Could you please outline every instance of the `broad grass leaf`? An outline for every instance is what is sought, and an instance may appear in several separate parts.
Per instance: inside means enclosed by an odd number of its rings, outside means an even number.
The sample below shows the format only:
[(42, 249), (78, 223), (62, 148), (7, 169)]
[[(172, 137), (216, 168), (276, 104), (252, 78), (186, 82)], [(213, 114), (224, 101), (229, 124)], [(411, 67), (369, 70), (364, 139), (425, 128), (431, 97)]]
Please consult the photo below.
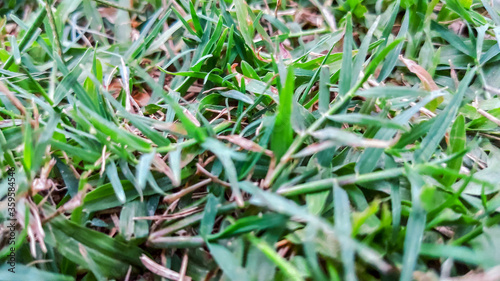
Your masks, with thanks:
[(23, 151), (23, 158), (22, 162), (26, 170), (31, 172), (31, 169), (33, 165), (34, 143), (33, 139), (34, 135), (32, 133), (32, 128), (30, 122), (25, 122), (23, 125), (24, 132), (23, 141), (24, 148)]
[(351, 243), (343, 241), (345, 236), (349, 237), (352, 231), (351, 221), (350, 216), (350, 208), (349, 199), (345, 190), (340, 187), (336, 182), (333, 186), (334, 206), (334, 217), (335, 227), (339, 233), (343, 233), (343, 235), (339, 237), (340, 241), (341, 251), (341, 255), (344, 268), (344, 276), (345, 280), (349, 281), (353, 281), (357, 280), (355, 273), (355, 269), (354, 256), (355, 253)]
[(371, 147), (386, 148), (390, 146), (391, 142), (386, 141), (382, 141), (375, 139), (367, 139), (357, 135), (354, 133), (336, 128), (330, 127), (315, 132), (310, 135), (321, 140), (329, 140), (333, 141), (336, 145), (346, 145), (354, 147)]
[(294, 265), (282, 257), (277, 253), (276, 253), (274, 249), (264, 241), (256, 237), (252, 234), (249, 234), (247, 237), (253, 246), (257, 248), (262, 251), (265, 256), (279, 268), (280, 268), (284, 275), (286, 276), (287, 280), (291, 280), (298, 281), (304, 280), (301, 275), (299, 271), (295, 267)]
[(478, 254), (477, 256), (481, 257), (481, 261), (480, 265), (487, 269), (492, 269), (496, 267), (500, 264), (500, 257), (497, 255), (500, 250), (500, 241), (498, 238), (500, 234), (500, 227), (497, 225), (493, 225), (492, 227), (484, 227), (483, 234), (477, 237), (470, 242), (473, 248)]
[(356, 124), (370, 126), (380, 127), (384, 127), (394, 129), (404, 130), (405, 132), (408, 128), (390, 119), (384, 119), (377, 116), (374, 116), (356, 113), (352, 113), (350, 114), (341, 114), (333, 115), (326, 117), (330, 120), (341, 123)]
[(244, 268), (238, 263), (238, 259), (234, 255), (234, 254), (225, 247), (221, 245), (213, 243), (207, 243), (208, 248), (210, 253), (222, 270), (224, 274), (228, 276), (230, 280), (234, 280), (249, 281), (250, 279), (248, 274)]
[[(228, 238), (240, 234), (245, 233), (283, 226), (286, 221), (285, 217), (278, 214), (266, 214), (259, 216), (251, 216), (242, 218), (238, 220), (233, 224), (229, 226), (217, 233), (212, 235), (208, 236), (209, 240), (222, 239)], [(203, 219), (202, 222), (203, 225)]]
[[(46, 233), (45, 242), (49, 245), (56, 248), (58, 252), (70, 260), (80, 265), (85, 268), (90, 269), (89, 266), (78, 249), (80, 243), (85, 249), (89, 258), (96, 262), (97, 267), (101, 275), (108, 278), (119, 278), (125, 275), (129, 265), (142, 267), (139, 258), (142, 253), (141, 249), (133, 245), (119, 241), (101, 232), (95, 231), (79, 225), (60, 216), (58, 216), (45, 225), (44, 229)], [(54, 212), (53, 208), (47, 206), (43, 207), (50, 213)]]
[(200, 235), (205, 239), (203, 240), (208, 241), (208, 237), (211, 235), (214, 225), (219, 205), (219, 203), (217, 199), (213, 194), (209, 194), (208, 197), (205, 207), (202, 220), (201, 219), (200, 230)]
[(242, 61), (241, 64), (241, 68), (244, 76), (246, 76), (246, 77), (258, 80), (262, 80), (261, 79), (255, 70), (248, 62), (244, 61)]
[(200, 20), (197, 14), (194, 6), (192, 2), (189, 2), (189, 5), (192, 22), (196, 33), (200, 38), (203, 34), (203, 30), (200, 23)]
[(173, 185), (177, 186), (181, 184), (181, 174), (182, 164), (181, 160), (182, 156), (182, 147), (179, 145), (183, 143), (183, 139), (179, 139), (178, 141), (178, 145), (175, 150), (170, 151), (168, 155), (168, 162), (172, 171), (173, 178), (172, 181)]
[(415, 151), (414, 158), (417, 163), (422, 163), (428, 161), (431, 157), (439, 143), (445, 134), (448, 128), (454, 120), (462, 101), (466, 91), (475, 73), (475, 68), (470, 70), (462, 80), (456, 93), (442, 112), (436, 117), (437, 119), (430, 129), (427, 135), (422, 142), (419, 149)]
[(464, 43), (463, 39), (458, 36), (439, 24), (434, 21), (431, 21), (431, 28), (436, 31), (440, 34), (441, 38), (445, 39), (449, 44), (461, 52), (471, 57), (474, 57), (473, 51)]
[(428, 96), (429, 92), (418, 89), (406, 87), (387, 86), (383, 87), (375, 87), (363, 90), (357, 90), (356, 95), (368, 98), (388, 98), (411, 97)]
[(375, 71), (380, 64), (385, 60), (390, 52), (400, 44), (403, 40), (403, 38), (396, 38), (394, 41), (382, 49), (381, 50), (381, 51), (376, 54), (372, 60), (368, 65), (365, 70), (365, 73), (363, 77), (360, 81), (358, 81), (357, 85), (361, 85), (366, 82), (371, 75), (375, 73)]
[(114, 190), (116, 196), (121, 203), (125, 203), (126, 199), (124, 190), (119, 177), (118, 174), (116, 165), (114, 161), (110, 161), (110, 162), (106, 167), (106, 174), (111, 183), (112, 186)]
[(284, 87), (280, 90), (280, 102), (278, 108), (278, 112), (276, 116), (273, 132), (271, 138), (271, 148), (277, 158), (280, 159), (285, 153), (287, 151), (293, 140), (293, 131), (291, 122), (293, 102), (294, 77), (293, 72), (293, 68), (289, 68), (287, 73)]
[(328, 111), (330, 102), (330, 91), (329, 87), (330, 73), (328, 66), (323, 66), (320, 71), (319, 89), (318, 108), (318, 109), (320, 113), (324, 113)]
[(468, 247), (460, 246), (456, 246), (443, 244), (439, 244), (423, 243), (420, 249), (420, 255), (433, 258), (452, 258), (455, 260), (471, 264), (481, 264), (483, 260), (482, 255), (478, 254), (478, 252)]
[(68, 193), (73, 197), (77, 194), (78, 190), (78, 183), (79, 181), (68, 166), (58, 158), (56, 158), (56, 166), (58, 169), (61, 176), (65, 183), (68, 190)]
[(136, 172), (137, 188), (139, 190), (144, 190), (144, 189), (146, 185), (147, 177), (150, 172), (150, 170), (151, 164), (155, 156), (156, 152), (154, 150), (153, 152), (141, 155), (139, 162), (136, 168)]
[(496, 25), (497, 27), (494, 28), (495, 35), (496, 33), (497, 35), (497, 41), (499, 41), (500, 39), (498, 36), (500, 28), (500, 15), (498, 15), (497, 11), (488, 3), (491, 3), (485, 0), (481, 0), (481, 2), (486, 10), (487, 10), (489, 15)]
[[(454, 122), (450, 134), (450, 145), (448, 148), (448, 152), (450, 155), (462, 151), (466, 148), (466, 137), (465, 118), (463, 115), (459, 115)], [(455, 158), (447, 163), (447, 167), (458, 172), (459, 172), (462, 165), (462, 158)], [(450, 186), (456, 181), (456, 177), (451, 175), (449, 176), (444, 176), (443, 181), (446, 186)]]
[(306, 194), (306, 201), (308, 209), (311, 214), (320, 215), (322, 215), (323, 212), (327, 201), (330, 194), (329, 190), (321, 192)]
[(13, 35), (9, 37), (9, 41), (12, 53), (13, 58), (14, 56), (14, 61), (17, 65), (21, 63), (21, 58), (20, 51), (18, 46), (16, 37)]
[(254, 31), (253, 22), (252, 23), (249, 15), (247, 3), (243, 0), (236, 0), (234, 4), (236, 11), (236, 15), (240, 31), (245, 43), (249, 47), (253, 49), (254, 47), (253, 39), (254, 35)]
[[(342, 97), (348, 92), (351, 87), (351, 81), (353, 73), (352, 72), (352, 47), (353, 43), (352, 26), (351, 13), (348, 13), (346, 17), (346, 24), (344, 38), (343, 49), (342, 66), (340, 71), (339, 86), (339, 93)], [(354, 77), (355, 80), (358, 77)]]
[(410, 167), (406, 166), (406, 173), (411, 185), (412, 208), (410, 214), (407, 224), (406, 234), (404, 244), (403, 261), (400, 281), (413, 281), (413, 272), (415, 268), (420, 251), (420, 247), (422, 243), (423, 236), (426, 224), (426, 213), (421, 205), (420, 196), (423, 185), (425, 184), (420, 175)]
[(370, 46), (370, 42), (373, 36), (373, 34), (378, 26), (380, 20), (380, 16), (378, 16), (368, 31), (359, 48), (354, 61), (353, 63), (351, 83), (350, 87), (354, 86), (359, 76), (362, 69), (363, 63), (365, 63), (365, 60)]
[(233, 99), (244, 102), (248, 104), (252, 104), (254, 103), (253, 99), (243, 93), (239, 91), (234, 90), (230, 90), (228, 91), (221, 91), (220, 94), (225, 97)]
[[(377, 79), (378, 82), (384, 81), (391, 73), (396, 65), (399, 56), (401, 52), (403, 47), (404, 41), (400, 41), (395, 48), (390, 51), (387, 55), (385, 62), (383, 64)], [(407, 34), (409, 25), (410, 17), (410, 13), (408, 9), (405, 13), (401, 27), (395, 40), (400, 40), (405, 38)]]
[(113, 123), (105, 119), (94, 111), (87, 108), (81, 107), (79, 108), (84, 110), (81, 115), (85, 115), (85, 117), (95, 128), (97, 130), (117, 143), (122, 143), (124, 147), (126, 145), (133, 149), (143, 152), (149, 152), (151, 149), (151, 144), (142, 138), (130, 132), (118, 127)]
[(137, 200), (133, 200), (124, 204), (120, 213), (119, 228), (121, 235), (128, 241), (132, 239), (145, 238), (149, 232), (149, 228), (147, 220), (135, 220), (136, 217), (143, 217), (147, 215), (146, 202)]

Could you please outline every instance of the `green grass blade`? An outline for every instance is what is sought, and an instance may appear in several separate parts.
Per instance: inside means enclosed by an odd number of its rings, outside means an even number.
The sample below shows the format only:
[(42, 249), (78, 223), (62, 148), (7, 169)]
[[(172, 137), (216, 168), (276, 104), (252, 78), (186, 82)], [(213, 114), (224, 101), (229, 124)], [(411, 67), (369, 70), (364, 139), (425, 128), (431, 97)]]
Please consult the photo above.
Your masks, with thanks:
[(291, 144), (293, 140), (293, 131), (291, 121), (293, 102), (294, 76), (293, 72), (293, 68), (289, 68), (287, 73), (284, 87), (280, 90), (280, 101), (272, 135), (271, 140), (271, 148), (275, 154), (278, 159), (282, 157), (286, 152)]
[[(355, 167), (357, 172), (362, 174), (371, 172), (376, 168), (377, 163), (384, 151), (383, 149), (377, 148), (367, 148), (361, 155)], [(429, 95), (423, 99), (415, 105), (405, 111), (392, 120), (393, 122), (397, 122), (398, 124), (403, 125), (407, 123), (413, 115), (415, 115), (420, 109), (436, 97), (436, 95)], [(374, 138), (381, 140), (389, 140), (397, 131), (394, 129), (383, 128), (377, 132)]]
[(355, 86), (355, 84), (359, 76), (362, 69), (363, 64), (365, 61), (373, 34), (378, 26), (380, 20), (380, 16), (378, 16), (373, 24), (368, 31), (360, 46), (356, 55), (356, 57), (353, 63), (352, 74), (353, 77), (351, 83), (351, 87)]
[(344, 237), (348, 237), (351, 235), (352, 229), (350, 217), (350, 210), (349, 199), (345, 190), (344, 190), (336, 183), (333, 184), (334, 204), (335, 208), (334, 209), (335, 226), (338, 231), (341, 235), (339, 238), (341, 245), (341, 255), (343, 263), (344, 269), (344, 276), (345, 280), (349, 281), (353, 281), (357, 280), (355, 273), (354, 254), (354, 250), (351, 245), (350, 241), (344, 241)]
[(203, 217), (200, 224), (200, 234), (206, 242), (208, 240), (209, 235), (211, 235), (214, 225), (218, 209), (219, 203), (216, 197), (211, 194), (208, 197), (206, 205), (204, 210)]
[[(447, 152), (451, 155), (459, 152), (465, 150), (466, 146), (466, 141), (467, 141), (466, 137), (465, 118), (463, 115), (459, 115), (454, 122), (450, 132), (450, 145)], [(447, 163), (447, 167), (458, 172), (459, 172), (462, 165), (462, 158), (457, 158), (452, 160)], [(443, 181), (446, 186), (452, 185), (455, 181), (457, 177), (449, 176), (444, 176)]]
[(136, 172), (137, 186), (138, 189), (142, 190), (145, 188), (146, 184), (147, 177), (150, 172), (150, 170), (151, 164), (156, 153), (154, 151), (150, 153), (144, 154), (140, 157), (139, 162), (136, 168)]
[(330, 102), (330, 91), (329, 87), (330, 73), (329, 69), (326, 65), (321, 68), (320, 75), (319, 89), (318, 110), (322, 113), (324, 113), (328, 111)]
[(420, 246), (421, 246), (426, 223), (426, 214), (420, 203), (420, 196), (422, 187), (424, 183), (421, 177), (413, 170), (409, 167), (406, 167), (406, 172), (411, 185), (412, 207), (407, 225), (406, 234), (404, 244), (404, 249), (402, 269), (400, 281), (409, 281), (413, 280), (413, 272), (415, 268), (420, 251)]
[(262, 251), (266, 257), (272, 261), (276, 266), (282, 270), (287, 277), (288, 280), (292, 280), (296, 281), (305, 280), (301, 276), (300, 272), (291, 264), (284, 259), (275, 252), (273, 248), (264, 241), (258, 238), (251, 234), (246, 236), (250, 243), (255, 247)]
[(115, 162), (114, 161), (110, 161), (110, 162), (106, 167), (106, 174), (111, 183), (112, 186), (115, 192), (115, 194), (118, 199), (121, 203), (125, 203), (126, 199), (124, 190), (120, 180), (118, 174)]
[(468, 72), (462, 80), (456, 93), (445, 108), (436, 118), (438, 118), (429, 131), (427, 135), (422, 142), (420, 148), (415, 151), (414, 158), (417, 163), (422, 163), (428, 161), (434, 153), (441, 140), (445, 134), (447, 129), (454, 120), (462, 101), (466, 91), (475, 74), (475, 68), (468, 71)]
[(343, 49), (342, 65), (340, 73), (339, 84), (339, 95), (343, 96), (347, 94), (351, 87), (351, 79), (355, 79), (358, 77), (352, 77), (353, 73), (352, 72), (353, 65), (352, 64), (352, 47), (353, 43), (352, 26), (351, 14), (349, 12), (346, 17), (346, 24), (344, 36)]
[[(377, 79), (378, 82), (384, 81), (390, 74), (396, 65), (399, 56), (403, 47), (404, 42), (400, 42), (388, 55), (386, 60), (384, 63)], [(408, 30), (410, 14), (408, 9), (403, 19), (400, 30), (397, 36), (398, 39), (405, 38)]]

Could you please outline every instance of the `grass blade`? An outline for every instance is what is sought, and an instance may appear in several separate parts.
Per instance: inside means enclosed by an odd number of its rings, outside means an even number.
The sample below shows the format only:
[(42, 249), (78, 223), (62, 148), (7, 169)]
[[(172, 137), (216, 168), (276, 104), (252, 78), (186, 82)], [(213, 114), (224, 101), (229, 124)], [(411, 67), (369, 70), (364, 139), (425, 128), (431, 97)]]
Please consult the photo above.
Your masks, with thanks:
[(114, 161), (110, 161), (110, 162), (106, 167), (106, 172), (107, 176), (110, 181), (113, 188), (116, 196), (121, 203), (125, 203), (126, 199), (124, 190), (120, 180), (118, 174), (115, 162)]
[(413, 272), (415, 268), (420, 251), (420, 247), (422, 243), (423, 235), (425, 229), (426, 219), (426, 211), (421, 207), (420, 198), (421, 190), (424, 184), (424, 183), (420, 176), (413, 170), (409, 167), (406, 167), (406, 172), (411, 185), (412, 207), (407, 225), (407, 227), (404, 245), (404, 250), (402, 270), (400, 278), (400, 281), (409, 281), (413, 280)]
[(271, 148), (275, 154), (278, 159), (282, 157), (286, 152), (291, 144), (293, 140), (293, 131), (291, 122), (292, 110), (293, 99), (294, 79), (293, 68), (289, 68), (286, 77), (285, 84), (280, 93), (280, 101), (272, 135), (271, 140)]
[[(346, 24), (344, 36), (343, 48), (342, 67), (340, 72), (339, 85), (339, 96), (345, 96), (351, 87), (351, 81), (353, 73), (352, 72), (352, 47), (353, 43), (352, 26), (351, 14), (349, 12), (346, 17)], [(356, 79), (356, 77), (353, 78)]]
[(438, 120), (433, 124), (424, 140), (423, 140), (419, 149), (415, 151), (414, 158), (417, 163), (422, 163), (428, 161), (431, 157), (439, 143), (445, 134), (446, 130), (453, 121), (454, 120), (466, 91), (475, 73), (475, 68), (468, 71), (468, 72), (462, 80), (456, 93), (442, 112), (437, 116)]
[(349, 242), (350, 241), (341, 241), (345, 239), (342, 237), (350, 237), (352, 230), (350, 216), (349, 214), (350, 212), (349, 200), (346, 191), (341, 188), (336, 182), (333, 186), (334, 202), (335, 207), (334, 212), (335, 222), (335, 226), (339, 233), (343, 233), (339, 237), (341, 245), (342, 257), (344, 268), (344, 276), (345, 280), (349, 281), (353, 281), (357, 280), (355, 273), (354, 254), (354, 250)]
[[(447, 152), (451, 155), (459, 152), (465, 150), (466, 146), (466, 137), (465, 118), (463, 115), (459, 115), (456, 119), (451, 129), (450, 136), (450, 145)], [(447, 167), (459, 173), (462, 165), (462, 158), (455, 158), (447, 163)], [(450, 186), (456, 181), (456, 177), (449, 175), (451, 176), (444, 176), (443, 181), (446, 186)]]

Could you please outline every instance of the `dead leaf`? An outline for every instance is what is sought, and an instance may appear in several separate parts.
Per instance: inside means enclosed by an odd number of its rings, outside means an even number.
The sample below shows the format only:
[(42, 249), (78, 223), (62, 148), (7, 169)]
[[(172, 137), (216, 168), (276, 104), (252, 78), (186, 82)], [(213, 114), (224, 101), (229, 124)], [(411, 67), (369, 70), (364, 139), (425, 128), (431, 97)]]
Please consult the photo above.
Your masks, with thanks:
[(117, 14), (117, 10), (116, 8), (108, 7), (102, 7), (98, 8), (98, 11), (103, 18), (107, 19), (110, 23), (115, 24), (115, 22)]
[(428, 91), (434, 91), (439, 90), (438, 86), (437, 86), (429, 73), (422, 67), (412, 60), (406, 59), (401, 55), (399, 55), (399, 59), (407, 66), (408, 70), (416, 75), (420, 79), (423, 84), (424, 88)]
[(143, 91), (138, 91), (133, 93), (132, 97), (139, 106), (142, 107), (148, 105), (149, 99), (150, 99), (150, 95), (147, 93)]
[(32, 190), (33, 194), (35, 194), (41, 191), (47, 190), (50, 187), (55, 185), (53, 181), (48, 179), (49, 174), (56, 162), (56, 161), (53, 157), (50, 161), (45, 164), (40, 173), (40, 177), (35, 179), (32, 184)]
[(223, 139), (228, 140), (228, 141), (241, 147), (246, 150), (256, 152), (264, 152), (267, 156), (272, 157), (273, 157), (273, 152), (269, 150), (265, 149), (254, 142), (238, 135), (231, 135), (227, 136), (218, 136), (219, 139)]
[(200, 127), (201, 124), (200, 123), (192, 113), (188, 110), (184, 108), (183, 111), (183, 112), (186, 116), (191, 121), (198, 127)]
[(22, 104), (12, 92), (0, 81), (0, 92), (3, 92), (15, 107), (20, 111), (22, 115), (26, 115), (26, 111), (24, 106)]
[(281, 42), (279, 45), (280, 53), (280, 58), (283, 59), (288, 59), (292, 58), (291, 54), (290, 53), (284, 46)]
[(152, 162), (152, 163), (156, 168), (159, 171), (163, 173), (172, 181), (172, 185), (174, 186), (178, 186), (181, 184), (180, 183), (175, 177), (172, 170), (171, 169), (165, 162), (161, 157), (161, 155), (160, 154), (156, 154)]
[[(159, 276), (170, 279), (175, 280), (179, 280), (180, 276), (180, 274), (157, 263), (145, 255), (143, 254), (140, 258), (141, 261), (145, 267), (153, 273)], [(185, 276), (183, 280), (181, 281), (188, 281), (192, 280), (190, 276)]]
[(157, 123), (153, 124), (153, 128), (160, 131), (166, 131), (175, 134), (183, 135), (187, 135), (187, 131), (185, 129), (182, 125), (183, 124), (175, 123), (161, 122), (163, 123)]

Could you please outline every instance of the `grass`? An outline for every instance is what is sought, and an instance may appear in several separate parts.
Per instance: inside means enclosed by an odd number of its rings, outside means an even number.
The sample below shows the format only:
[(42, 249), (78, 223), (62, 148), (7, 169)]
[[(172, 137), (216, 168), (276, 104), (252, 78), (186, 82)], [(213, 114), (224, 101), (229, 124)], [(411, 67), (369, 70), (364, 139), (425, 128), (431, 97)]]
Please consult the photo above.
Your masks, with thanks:
[[(357, 1), (158, 1), (61, 0), (57, 1), (10, 1), (0, 11), (0, 162), (1, 280), (402, 280), (500, 280), (500, 246), (500, 95), (500, 5), (494, 1), (439, 0)], [(9, 272), (10, 245), (15, 245), (15, 273)], [(17, 219), (14, 233), (7, 228), (11, 218)]]

